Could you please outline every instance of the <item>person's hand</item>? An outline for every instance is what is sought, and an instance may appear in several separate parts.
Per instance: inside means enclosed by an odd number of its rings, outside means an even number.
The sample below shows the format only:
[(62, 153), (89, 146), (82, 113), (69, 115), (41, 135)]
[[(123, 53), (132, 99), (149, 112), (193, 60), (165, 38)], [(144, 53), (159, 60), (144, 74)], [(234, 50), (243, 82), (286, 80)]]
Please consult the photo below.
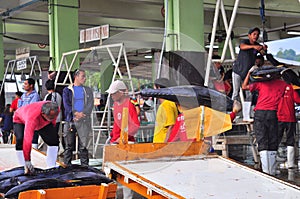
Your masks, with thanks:
[(86, 115), (82, 112), (75, 112), (74, 115), (75, 116), (74, 121), (79, 121), (81, 119), (86, 117)]
[(264, 44), (263, 46), (263, 50), (266, 51), (268, 47), (268, 46)]
[(33, 165), (32, 166), (31, 161), (25, 161), (24, 172), (26, 174), (33, 174), (35, 171)]
[(251, 73), (255, 70), (258, 69), (258, 66), (255, 65), (251, 67), (248, 72)]

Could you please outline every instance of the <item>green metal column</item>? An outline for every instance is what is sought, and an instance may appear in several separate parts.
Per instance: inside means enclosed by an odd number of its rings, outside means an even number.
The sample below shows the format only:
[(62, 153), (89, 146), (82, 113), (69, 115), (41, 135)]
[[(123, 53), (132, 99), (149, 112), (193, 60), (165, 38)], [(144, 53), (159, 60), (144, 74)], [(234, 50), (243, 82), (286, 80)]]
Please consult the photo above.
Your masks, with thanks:
[(62, 53), (70, 51), (79, 49), (79, 39), (78, 16), (78, 0), (49, 0), (49, 5), (48, 9), (49, 13), (49, 31), (50, 57), (52, 57), (52, 61), (50, 65), (50, 70), (57, 70), (62, 56)]
[(3, 38), (3, 23), (1, 18), (0, 23), (0, 79), (1, 81), (4, 77), (4, 53)]
[(168, 7), (167, 25), (168, 33), (167, 31), (166, 47), (166, 51), (196, 51), (200, 52), (204, 51), (204, 11), (203, 0), (165, 0), (165, 8)]

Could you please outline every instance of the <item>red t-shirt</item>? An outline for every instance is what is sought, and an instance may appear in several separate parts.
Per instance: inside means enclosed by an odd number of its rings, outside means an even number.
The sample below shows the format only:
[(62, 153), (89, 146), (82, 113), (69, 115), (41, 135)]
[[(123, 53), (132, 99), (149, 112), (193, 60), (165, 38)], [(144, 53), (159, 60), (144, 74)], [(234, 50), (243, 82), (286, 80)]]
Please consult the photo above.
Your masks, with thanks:
[[(47, 121), (42, 117), (41, 112), (43, 104), (47, 103), (49, 101), (39, 101), (41, 102), (37, 102), (18, 108), (15, 112), (13, 118), (13, 122), (16, 123), (23, 124), (25, 125), (24, 132), (23, 145), (23, 149), (24, 157), (25, 161), (30, 161), (30, 154), (32, 145), (32, 141), (34, 133), (34, 131), (42, 129), (44, 127), (50, 123), (51, 122)], [(52, 122), (55, 127), (56, 124), (56, 117)]]
[(293, 89), (292, 85), (287, 85), (285, 90), (284, 95), (281, 99), (278, 106), (278, 110), (277, 114), (278, 118), (278, 121), (285, 122), (296, 122), (295, 112), (295, 108), (294, 104), (296, 103), (300, 103), (300, 97), (297, 92)]
[(186, 131), (184, 119), (184, 115), (181, 113), (179, 113), (175, 123), (171, 132), (169, 136), (168, 142), (183, 141), (188, 141), (186, 133)]
[(16, 111), (18, 107), (18, 102), (20, 99), (21, 98), (17, 98), (13, 100), (11, 105), (10, 108), (14, 111)]
[(254, 110), (277, 110), (279, 102), (284, 94), (285, 89), (288, 84), (281, 80), (277, 79), (274, 80), (262, 82), (255, 82), (249, 85), (250, 90), (251, 92), (255, 90), (257, 90), (259, 93), (256, 106), (255, 106)]
[(130, 98), (128, 98), (121, 104), (114, 102), (113, 109), (113, 113), (114, 121), (113, 128), (110, 134), (111, 138), (110, 142), (112, 143), (117, 141), (117, 140), (120, 136), (121, 131), (122, 117), (123, 108), (126, 107), (128, 108), (128, 140), (131, 141), (135, 141), (134, 136), (137, 132), (140, 126), (140, 122), (139, 122), (137, 113), (134, 105), (130, 102)]

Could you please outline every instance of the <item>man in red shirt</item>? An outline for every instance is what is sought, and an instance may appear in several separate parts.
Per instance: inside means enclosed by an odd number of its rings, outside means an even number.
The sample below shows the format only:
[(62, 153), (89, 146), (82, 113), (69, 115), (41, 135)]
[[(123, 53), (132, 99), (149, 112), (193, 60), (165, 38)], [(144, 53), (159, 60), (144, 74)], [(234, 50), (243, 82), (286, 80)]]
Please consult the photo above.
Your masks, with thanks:
[(279, 123), (278, 124), (279, 130), (278, 128), (279, 141), (279, 143), (282, 139), (284, 131), (286, 131), (286, 135), (287, 155), (287, 164), (288, 168), (292, 168), (295, 167), (294, 161), (295, 159), (294, 150), (294, 146), (295, 140), (294, 136), (296, 132), (296, 126), (295, 107), (295, 103), (300, 103), (300, 97), (296, 91), (295, 92), (292, 85), (287, 85), (285, 89), (284, 95), (281, 99), (278, 107), (278, 111), (277, 114)]
[(124, 107), (128, 107), (128, 141), (135, 141), (134, 136), (137, 132), (140, 126), (140, 124), (135, 106), (131, 101), (129, 96), (127, 94), (127, 88), (123, 81), (117, 80), (111, 84), (109, 88), (106, 92), (111, 94), (112, 100), (114, 101), (113, 108), (113, 113), (114, 121), (113, 128), (110, 134), (111, 139), (109, 143), (119, 143), (121, 129), (122, 119), (122, 112)]
[[(117, 80), (113, 82), (112, 82), (109, 88), (106, 92), (110, 94), (114, 102), (113, 107), (113, 113), (114, 121), (113, 128), (110, 134), (110, 143), (113, 144), (119, 144), (120, 142), (120, 135), (121, 131), (122, 119), (123, 108), (128, 108), (128, 141), (134, 142), (135, 140), (134, 136), (137, 132), (140, 126), (140, 123), (138, 117), (137, 111), (135, 105), (132, 103), (130, 98), (127, 93), (127, 87), (123, 81)], [(123, 198), (129, 199), (133, 198), (133, 192), (131, 189), (124, 187), (123, 190)]]
[[(20, 164), (25, 166), (25, 173), (33, 173), (34, 169), (31, 163), (31, 158), (30, 156), (33, 136), (36, 130), (48, 146), (53, 146), (58, 148), (59, 142), (59, 138), (55, 127), (56, 123), (56, 119), (59, 112), (59, 108), (57, 104), (49, 101), (42, 101), (40, 102), (36, 102), (17, 109), (15, 112), (13, 119), (14, 125), (14, 133), (16, 137), (16, 150), (18, 159)], [(57, 156), (57, 152), (55, 153), (47, 154), (47, 165), (55, 165), (56, 160)]]
[(255, 112), (254, 117), (254, 130), (256, 137), (263, 172), (273, 175), (275, 175), (276, 155), (279, 143), (278, 138), (278, 120), (277, 115), (278, 105), (281, 99), (284, 94), (285, 89), (288, 84), (281, 80), (277, 79), (261, 82), (256, 82), (249, 84), (250, 75), (258, 66), (253, 66), (249, 71), (242, 85), (243, 90), (258, 91), (258, 97), (256, 106), (254, 109)]

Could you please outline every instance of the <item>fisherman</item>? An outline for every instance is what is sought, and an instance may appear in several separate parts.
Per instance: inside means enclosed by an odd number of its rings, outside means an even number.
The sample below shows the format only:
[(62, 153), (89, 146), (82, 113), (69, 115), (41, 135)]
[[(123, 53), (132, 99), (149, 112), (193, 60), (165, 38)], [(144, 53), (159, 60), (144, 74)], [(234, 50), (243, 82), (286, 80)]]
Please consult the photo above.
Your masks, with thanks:
[(254, 117), (254, 130), (256, 137), (262, 167), (262, 171), (271, 175), (275, 175), (276, 167), (276, 154), (278, 147), (279, 143), (278, 138), (278, 120), (277, 115), (278, 105), (282, 97), (287, 86), (287, 83), (279, 79), (274, 79), (269, 81), (257, 82), (249, 83), (250, 76), (253, 71), (259, 67), (253, 66), (249, 71), (242, 85), (242, 89), (247, 90), (254, 91), (258, 91), (258, 97), (256, 107), (254, 108), (255, 112)]
[(259, 37), (260, 31), (261, 30), (258, 27), (252, 28), (248, 31), (248, 39), (242, 40), (240, 46), (240, 50), (237, 58), (233, 65), (232, 82), (233, 80), (233, 89), (232, 100), (234, 100), (238, 98), (239, 93), (241, 85), (247, 74), (249, 70), (255, 63), (256, 56), (260, 51), (263, 56), (266, 49), (267, 51), (267, 46), (265, 45), (260, 45), (257, 41)]
[[(40, 97), (38, 93), (35, 89), (35, 81), (33, 78), (29, 78), (25, 80), (23, 84), (24, 90), (27, 91), (23, 93), (20, 100), (18, 100), (18, 108), (28, 105), (32, 103), (40, 101)], [(36, 131), (32, 140), (32, 147), (36, 149), (38, 148), (38, 134)]]
[[(163, 143), (168, 141), (172, 130), (176, 122), (176, 120), (178, 116), (178, 110), (176, 105), (175, 102), (174, 102), (160, 98), (159, 97), (160, 104), (157, 111), (155, 125), (153, 141), (153, 143)], [(160, 78), (155, 80), (154, 84), (154, 88), (157, 89), (169, 87), (171, 85), (169, 79), (165, 78)]]
[(132, 142), (134, 142), (135, 141), (134, 136), (137, 132), (140, 126), (140, 123), (138, 117), (137, 111), (135, 106), (131, 101), (130, 97), (128, 95), (127, 91), (127, 87), (123, 81), (117, 80), (112, 83), (111, 84), (109, 88), (106, 92), (110, 94), (114, 102), (113, 107), (113, 113), (114, 121), (113, 128), (110, 134), (110, 143), (114, 144), (118, 144), (120, 142), (120, 138), (122, 119), (123, 108), (125, 107), (128, 108), (128, 140)]
[[(122, 124), (123, 114), (123, 108), (128, 108), (128, 141), (133, 142), (135, 141), (134, 135), (136, 134), (140, 126), (140, 122), (138, 118), (137, 110), (135, 106), (128, 95), (127, 91), (128, 91), (127, 87), (123, 81), (117, 80), (113, 82), (112, 82), (109, 88), (109, 89), (105, 91), (110, 94), (114, 102), (113, 107), (113, 115), (114, 121), (113, 128), (110, 134), (110, 138), (107, 140), (112, 144), (119, 144), (120, 142), (120, 137)], [(126, 187), (123, 187), (123, 198), (125, 199), (129, 199), (133, 198), (133, 196), (134, 192), (130, 189)]]
[[(34, 172), (34, 168), (31, 163), (31, 159), (30, 155), (31, 151), (31, 144), (35, 131), (40, 135), (45, 143), (50, 147), (54, 147), (58, 149), (59, 142), (59, 138), (55, 128), (56, 120), (60, 110), (57, 104), (49, 101), (42, 101), (40, 102), (36, 102), (17, 109), (14, 114), (13, 120), (14, 124), (14, 133), (16, 137), (16, 152), (19, 162), (19, 164), (24, 165), (25, 170), (25, 174)], [(50, 154), (47, 150), (47, 155), (46, 162), (48, 168), (52, 167), (56, 165), (57, 154), (58, 150), (51, 150)]]
[(91, 126), (91, 113), (94, 107), (93, 91), (90, 87), (84, 86), (86, 79), (86, 75), (85, 70), (81, 69), (74, 70), (74, 83), (63, 89), (63, 101), (65, 118), (64, 131), (63, 130), (65, 144), (64, 161), (64, 165), (70, 166), (71, 164), (75, 142), (76, 132), (78, 136), (78, 146), (79, 152), (80, 162), (82, 166), (89, 166), (89, 156), (87, 147), (88, 143), (88, 137), (90, 132), (92, 131)]
[[(295, 105), (295, 103), (300, 103), (300, 97), (298, 93), (293, 87), (292, 83), (292, 79), (288, 78), (283, 79), (289, 84), (286, 86), (284, 94), (280, 101), (278, 108), (277, 117), (278, 115), (278, 124), (279, 130), (278, 128), (279, 136), (279, 143), (283, 141), (282, 140), (284, 132), (286, 132), (287, 157), (287, 166), (288, 168), (292, 168), (296, 167), (295, 162), (294, 164), (295, 158), (295, 151), (294, 146), (295, 142), (296, 126)], [(285, 69), (287, 70), (282, 73), (289, 72), (294, 72), (292, 71), (286, 71), (292, 69)]]

